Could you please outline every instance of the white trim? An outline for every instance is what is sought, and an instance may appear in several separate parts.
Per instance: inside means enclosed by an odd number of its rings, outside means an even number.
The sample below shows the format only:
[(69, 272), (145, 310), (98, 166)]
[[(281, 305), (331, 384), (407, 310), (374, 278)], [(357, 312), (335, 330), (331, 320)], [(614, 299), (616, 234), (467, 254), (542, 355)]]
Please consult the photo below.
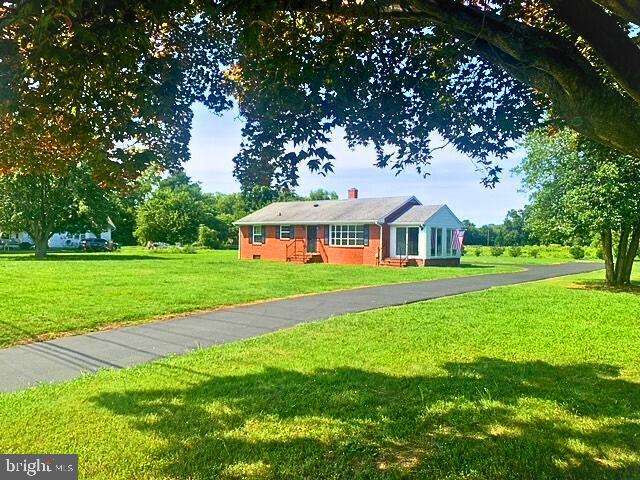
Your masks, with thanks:
[[(427, 252), (427, 259), (453, 259), (462, 257), (460, 251), (448, 253), (449, 248), (451, 244), (451, 240), (448, 238), (447, 231), (455, 231), (457, 228), (449, 226), (435, 225), (437, 226), (430, 226), (426, 228)], [(432, 239), (431, 230), (436, 229), (441, 230), (442, 234), (442, 246), (441, 251), (437, 252), (433, 256), (431, 253), (431, 245)]]
[[(443, 230), (446, 231), (446, 227), (435, 225), (437, 226), (429, 226), (427, 234), (427, 258), (448, 258), (445, 254), (446, 249), (444, 243), (444, 234)], [(437, 241), (435, 246), (436, 250), (432, 255), (432, 239), (433, 241), (432, 232), (433, 228), (440, 231), (441, 245), (440, 251), (438, 251), (437, 246), (438, 248)]]
[[(459, 254), (458, 250), (455, 251), (451, 248), (454, 232), (459, 229), (452, 227), (444, 227), (445, 233), (445, 238), (446, 242), (445, 247), (446, 258), (458, 258)], [(449, 232), (451, 232), (451, 238), (449, 238)]]
[[(344, 223), (344, 224), (329, 225), (329, 247), (365, 247), (365, 227), (369, 226), (365, 224), (348, 224)], [(354, 235), (353, 237), (349, 235), (349, 231), (346, 232), (346, 237), (341, 235), (340, 239), (348, 241), (353, 239), (355, 243), (351, 244), (334, 243), (334, 240), (338, 240), (337, 234), (333, 235), (337, 226), (344, 227), (342, 226), (351, 227), (361, 227), (362, 235), (361, 239), (362, 243), (361, 244), (357, 243), (359, 239), (358, 238), (358, 233), (359, 229), (355, 228), (353, 231)], [(341, 228), (341, 234), (344, 233)]]
[[(259, 245), (264, 244), (265, 234), (265, 229), (263, 225), (253, 225), (252, 228), (251, 234), (252, 244), (257, 244)], [(260, 241), (256, 241), (256, 231), (255, 231), (258, 226), (260, 229)]]
[(398, 255), (397, 250), (396, 237), (398, 228), (402, 228), (406, 229), (405, 236), (405, 241), (408, 243), (409, 228), (418, 228), (418, 253), (415, 255), (408, 255), (408, 258), (415, 259), (421, 259), (425, 258), (425, 253), (422, 247), (424, 242), (424, 230), (423, 225), (413, 223), (406, 225), (394, 225), (390, 227), (389, 252), (391, 258), (404, 258), (406, 255)]
[[(291, 235), (292, 231), (295, 227), (293, 225), (289, 224), (284, 224), (279, 226), (278, 238), (282, 240), (291, 240)], [(286, 237), (283, 237), (282, 232), (282, 228), (284, 227), (288, 227), (288, 232)]]

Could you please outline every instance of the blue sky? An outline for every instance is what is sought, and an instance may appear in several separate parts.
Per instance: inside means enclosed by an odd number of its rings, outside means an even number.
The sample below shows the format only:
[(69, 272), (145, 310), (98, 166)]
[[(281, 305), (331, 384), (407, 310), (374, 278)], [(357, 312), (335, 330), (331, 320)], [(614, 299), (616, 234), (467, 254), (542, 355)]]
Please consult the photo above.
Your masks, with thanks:
[[(449, 147), (435, 152), (431, 168), (431, 175), (425, 178), (409, 169), (397, 176), (389, 170), (382, 170), (373, 166), (375, 156), (371, 149), (361, 148), (351, 151), (338, 136), (328, 147), (335, 157), (333, 174), (323, 177), (305, 170), (301, 171), (300, 185), (297, 190), (299, 194), (307, 194), (310, 190), (320, 188), (336, 191), (342, 199), (350, 187), (359, 188), (361, 197), (414, 195), (425, 204), (447, 203), (460, 219), (469, 219), (478, 225), (501, 222), (509, 209), (522, 207), (526, 202), (526, 195), (518, 192), (519, 179), (508, 173), (518, 162), (522, 155), (521, 151), (516, 152), (509, 158), (501, 162), (505, 172), (498, 186), (492, 190), (484, 188), (480, 183), (482, 175), (476, 171), (470, 159)], [(205, 191), (229, 193), (239, 191), (239, 185), (232, 176), (233, 165), (232, 159), (240, 148), (242, 123), (233, 110), (221, 116), (212, 115), (204, 106), (196, 105), (190, 146), (192, 159), (185, 165), (186, 172), (195, 180), (201, 182)]]

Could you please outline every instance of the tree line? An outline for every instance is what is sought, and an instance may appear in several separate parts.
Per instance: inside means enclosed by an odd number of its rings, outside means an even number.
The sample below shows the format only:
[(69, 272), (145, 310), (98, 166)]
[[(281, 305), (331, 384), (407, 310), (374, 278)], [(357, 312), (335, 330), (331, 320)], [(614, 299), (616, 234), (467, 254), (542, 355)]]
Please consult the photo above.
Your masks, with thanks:
[(182, 171), (166, 177), (158, 168), (153, 167), (123, 188), (105, 188), (92, 177), (89, 167), (79, 165), (63, 176), (51, 174), (6, 174), (0, 177), (0, 232), (26, 232), (33, 240), (37, 257), (46, 256), (49, 240), (54, 233), (67, 232), (73, 234), (90, 232), (98, 236), (113, 224), (112, 240), (124, 245), (159, 243), (190, 245), (196, 243), (201, 246), (216, 249), (231, 248), (237, 245), (238, 231), (232, 222), (274, 201), (288, 201), (338, 199), (337, 193), (320, 189), (311, 191), (307, 197), (289, 191), (279, 192), (271, 188), (257, 186), (244, 192), (226, 194), (204, 192), (201, 186)]
[(520, 210), (510, 210), (502, 224), (478, 227), (466, 220), (466, 244), (482, 245), (517, 246), (536, 244), (554, 244), (580, 246), (591, 245), (600, 248), (605, 262), (607, 283), (611, 285), (630, 284), (633, 263), (639, 252), (640, 242), (640, 159), (625, 155), (590, 140), (570, 129), (537, 129), (526, 137), (523, 144), (527, 155), (514, 171), (521, 177), (523, 189), (529, 193), (530, 204)]

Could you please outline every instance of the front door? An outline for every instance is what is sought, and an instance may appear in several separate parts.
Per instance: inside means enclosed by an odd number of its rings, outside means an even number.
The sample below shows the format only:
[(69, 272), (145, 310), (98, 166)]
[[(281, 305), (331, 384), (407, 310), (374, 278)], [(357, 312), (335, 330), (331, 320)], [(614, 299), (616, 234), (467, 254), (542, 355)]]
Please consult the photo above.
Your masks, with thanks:
[(306, 247), (307, 253), (317, 253), (317, 226), (306, 226), (307, 234), (307, 245)]
[(419, 253), (419, 227), (397, 227), (396, 230), (395, 254), (399, 257), (412, 256), (417, 256)]

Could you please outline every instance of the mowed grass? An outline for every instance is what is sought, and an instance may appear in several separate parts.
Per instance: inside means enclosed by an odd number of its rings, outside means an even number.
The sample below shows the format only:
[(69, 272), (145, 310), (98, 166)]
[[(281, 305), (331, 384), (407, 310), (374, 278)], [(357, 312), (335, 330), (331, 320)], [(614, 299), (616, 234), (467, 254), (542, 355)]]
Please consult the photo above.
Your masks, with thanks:
[(82, 479), (264, 479), (303, 478), (386, 479), (640, 479), (640, 296), (635, 293), (617, 293), (591, 288), (601, 272), (596, 273), (498, 289), (405, 306), (340, 317), (217, 348), (212, 348), (123, 371), (106, 371), (65, 384), (0, 396), (0, 452), (39, 452), (79, 453)]
[(407, 269), (328, 265), (297, 265), (274, 262), (239, 261), (235, 251), (201, 251), (196, 254), (169, 254), (149, 253), (142, 249), (131, 249), (113, 254), (53, 254), (43, 262), (27, 254), (0, 255), (0, 284), (2, 288), (0, 299), (0, 348), (23, 340), (49, 338), (68, 332), (83, 332), (114, 324), (142, 321), (162, 316), (287, 296), (362, 286), (511, 271), (515, 267), (476, 265), (459, 268), (415, 268)]

